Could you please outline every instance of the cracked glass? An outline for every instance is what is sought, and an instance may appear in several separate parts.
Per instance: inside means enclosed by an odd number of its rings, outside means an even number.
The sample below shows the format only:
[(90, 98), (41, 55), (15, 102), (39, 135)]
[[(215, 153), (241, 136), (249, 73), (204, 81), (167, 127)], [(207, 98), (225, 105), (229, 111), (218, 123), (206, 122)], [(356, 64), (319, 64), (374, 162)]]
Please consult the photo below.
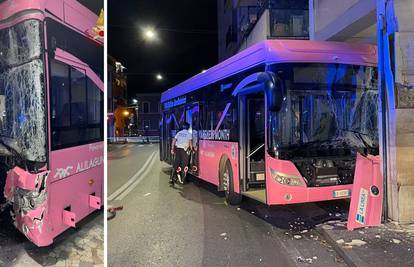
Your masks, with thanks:
[(326, 148), (326, 149), (342, 147), (363, 153), (378, 154), (378, 104), (377, 73), (375, 67), (338, 64), (278, 64), (273, 67), (273, 71), (279, 75), (284, 81), (284, 96), (282, 108), (278, 113), (271, 116), (270, 122), (273, 140), (270, 147), (275, 151), (285, 152), (290, 155), (293, 148), (316, 149)]
[(5, 145), (13, 150), (26, 160), (36, 162), (46, 162), (46, 120), (44, 82), (44, 70), (42, 37), (42, 31), (41, 22), (36, 20), (27, 20), (6, 29), (0, 29), (0, 141)]

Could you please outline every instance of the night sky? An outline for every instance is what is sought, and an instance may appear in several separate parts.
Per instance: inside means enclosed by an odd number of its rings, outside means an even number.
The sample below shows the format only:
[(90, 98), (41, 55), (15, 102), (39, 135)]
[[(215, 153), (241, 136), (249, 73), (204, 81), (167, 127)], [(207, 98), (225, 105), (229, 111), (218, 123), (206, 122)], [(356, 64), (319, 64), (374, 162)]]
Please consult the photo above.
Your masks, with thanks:
[[(110, 0), (108, 4), (108, 53), (119, 61), (127, 68), (128, 80), (128, 95), (131, 97), (137, 93), (153, 93), (162, 92), (188, 78), (216, 64), (218, 59), (217, 18), (216, 0), (147, 0), (143, 1), (131, 0), (124, 0), (120, 1)], [(143, 26), (155, 26), (159, 40), (155, 42), (144, 41), (141, 30)], [(154, 78), (157, 73), (163, 73), (164, 80), (160, 82)]]

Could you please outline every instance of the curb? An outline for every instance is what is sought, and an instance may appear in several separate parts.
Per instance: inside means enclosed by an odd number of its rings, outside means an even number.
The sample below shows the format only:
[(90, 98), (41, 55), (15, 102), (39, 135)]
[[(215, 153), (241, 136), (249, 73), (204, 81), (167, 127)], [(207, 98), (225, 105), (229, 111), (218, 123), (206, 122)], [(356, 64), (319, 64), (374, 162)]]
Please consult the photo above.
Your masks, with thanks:
[(351, 250), (346, 249), (342, 248), (342, 246), (338, 244), (331, 234), (330, 235), (329, 231), (324, 229), (320, 227), (315, 228), (315, 230), (324, 237), (327, 241), (333, 248), (338, 255), (342, 257), (347, 265), (351, 267), (368, 267), (369, 265), (359, 257), (356, 253)]

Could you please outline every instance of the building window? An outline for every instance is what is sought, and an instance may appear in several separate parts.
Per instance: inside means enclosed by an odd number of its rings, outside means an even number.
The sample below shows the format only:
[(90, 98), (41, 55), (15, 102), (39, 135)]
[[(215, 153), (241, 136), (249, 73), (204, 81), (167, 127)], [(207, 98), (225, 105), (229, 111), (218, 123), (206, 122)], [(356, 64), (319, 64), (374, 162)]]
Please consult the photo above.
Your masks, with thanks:
[(142, 107), (142, 112), (145, 113), (150, 113), (150, 103), (148, 102), (143, 102)]
[(281, 38), (288, 37), (286, 38), (309, 39), (309, 6), (307, 0), (296, 1), (298, 0), (285, 0), (283, 1), (270, 1), (270, 28), (272, 37)]

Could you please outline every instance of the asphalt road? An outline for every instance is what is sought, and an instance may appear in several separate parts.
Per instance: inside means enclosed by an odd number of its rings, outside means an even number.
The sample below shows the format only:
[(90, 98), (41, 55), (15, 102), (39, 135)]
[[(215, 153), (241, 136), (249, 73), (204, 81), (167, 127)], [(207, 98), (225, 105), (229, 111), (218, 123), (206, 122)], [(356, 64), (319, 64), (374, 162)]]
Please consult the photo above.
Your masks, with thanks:
[(124, 210), (120, 212), (108, 222), (108, 266), (324, 266), (346, 266), (343, 261), (313, 228), (317, 224), (329, 220), (340, 218), (339, 214), (344, 208), (345, 203), (330, 203), (269, 207), (252, 200), (244, 200), (241, 206), (228, 206), (224, 200), (223, 195), (216, 192), (214, 187), (202, 181), (195, 181), (183, 186), (169, 187), (168, 182), (170, 167), (159, 161), (158, 145), (122, 144), (124, 145), (108, 145), (108, 178), (109, 206), (123, 206)]

